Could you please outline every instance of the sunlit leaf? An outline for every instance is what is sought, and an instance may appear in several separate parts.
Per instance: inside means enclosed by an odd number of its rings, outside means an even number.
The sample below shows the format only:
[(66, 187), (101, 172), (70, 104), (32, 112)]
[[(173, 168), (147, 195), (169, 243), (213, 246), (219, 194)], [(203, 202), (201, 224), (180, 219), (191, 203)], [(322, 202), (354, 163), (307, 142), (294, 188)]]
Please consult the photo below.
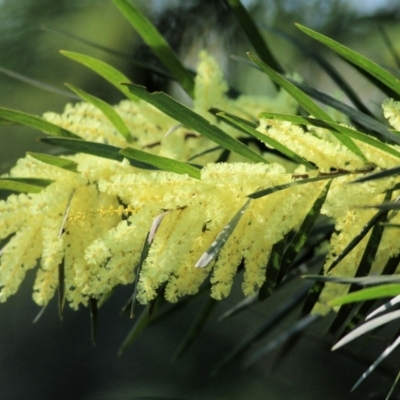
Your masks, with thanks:
[(299, 29), (316, 40), (326, 45), (342, 57), (380, 81), (389, 89), (388, 95), (392, 95), (392, 91), (400, 95), (400, 80), (389, 73), (378, 65), (362, 55), (331, 39), (321, 34), (299, 24), (295, 24)]
[(150, 93), (142, 86), (128, 84), (127, 86), (132, 93), (149, 103), (167, 115), (179, 122), (187, 128), (197, 132), (225, 148), (243, 156), (255, 162), (268, 163), (264, 158), (236, 139), (233, 138), (217, 127), (211, 124), (204, 118), (166, 94), (161, 92)]
[(158, 31), (156, 28), (138, 8), (134, 6), (126, 0), (112, 0), (124, 16), (160, 60), (164, 64), (186, 92), (192, 97), (194, 96), (194, 77), (182, 64), (162, 35)]
[(120, 155), (121, 154), (129, 159), (156, 167), (156, 168), (180, 174), (187, 174), (193, 178), (200, 179), (201, 173), (199, 169), (195, 167), (190, 164), (179, 161), (161, 156), (156, 155), (139, 150), (128, 147), (120, 151)]
[(42, 190), (53, 182), (51, 180), (32, 178), (0, 178), (0, 190), (5, 190), (18, 192), (25, 193), (38, 193), (42, 191)]
[(77, 170), (78, 164), (75, 162), (71, 160), (64, 158), (47, 154), (28, 152), (27, 151), (27, 155), (44, 163), (64, 169), (69, 171), (76, 172)]
[(36, 129), (53, 136), (56, 136), (68, 138), (80, 138), (77, 135), (69, 131), (51, 123), (46, 121), (39, 117), (23, 112), (0, 107), (0, 118), (10, 121), (14, 123)]
[(106, 80), (125, 95), (129, 100), (137, 101), (137, 97), (130, 93), (126, 86), (123, 86), (119, 83), (124, 82), (130, 82), (130, 79), (113, 67), (108, 64), (104, 62), (89, 56), (82, 54), (63, 50), (59, 52), (65, 56), (85, 66), (104, 78)]

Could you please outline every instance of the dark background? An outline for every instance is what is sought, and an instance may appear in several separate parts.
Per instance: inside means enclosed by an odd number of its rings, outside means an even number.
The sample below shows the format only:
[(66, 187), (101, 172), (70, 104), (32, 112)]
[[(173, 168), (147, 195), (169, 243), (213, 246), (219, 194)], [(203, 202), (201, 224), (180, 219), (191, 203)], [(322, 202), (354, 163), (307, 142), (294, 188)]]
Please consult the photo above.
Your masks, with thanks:
[[(105, 399), (136, 399), (154, 396), (176, 399), (378, 399), (378, 392), (386, 393), (396, 375), (396, 355), (392, 355), (353, 395), (348, 391), (361, 374), (386, 346), (382, 340), (361, 341), (335, 353), (329, 353), (333, 338), (322, 336), (323, 322), (311, 328), (285, 358), (278, 362), (278, 350), (247, 370), (242, 370), (240, 358), (214, 378), (208, 377), (212, 367), (247, 334), (257, 327), (293, 293), (299, 282), (289, 286), (270, 299), (224, 322), (217, 322), (218, 315), (242, 298), (240, 290), (240, 276), (231, 297), (218, 305), (209, 323), (188, 352), (173, 364), (171, 359), (205, 299), (201, 298), (175, 315), (147, 329), (122, 356), (117, 356), (118, 348), (134, 322), (118, 313), (131, 293), (132, 288), (119, 288), (110, 300), (100, 309), (97, 346), (91, 344), (89, 309), (76, 312), (66, 309), (63, 322), (59, 322), (55, 298), (38, 322), (31, 324), (39, 309), (31, 299), (34, 271), (30, 271), (18, 294), (0, 306), (0, 400)], [(120, 101), (119, 93), (88, 70), (61, 56), (57, 50), (64, 49), (85, 53), (104, 60), (119, 68), (135, 82), (144, 83), (153, 88), (169, 88), (167, 83), (136, 68), (129, 62), (48, 30), (40, 30), (42, 26), (71, 32), (124, 53), (136, 60), (154, 62), (133, 31), (110, 1), (2, 0), (0, 4), (0, 66), (61, 88), (64, 82), (72, 83), (113, 103)], [(259, 21), (278, 27), (309, 43), (306, 37), (295, 30), (293, 23), (298, 22), (320, 31), (364, 54), (383, 66), (396, 67), (378, 32), (377, 24), (385, 29), (398, 49), (400, 1), (379, 2), (374, 12), (369, 14), (366, 4), (359, 10), (346, 1), (270, 1), (246, 2)], [(139, 2), (154, 20), (188, 65), (195, 68), (198, 49), (205, 47), (218, 58), (231, 84), (245, 93), (271, 93), (271, 86), (263, 76), (229, 59), (229, 54), (243, 55), (250, 49), (248, 43), (242, 39), (235, 21), (218, 1), (202, 1), (198, 8), (195, 1)], [(49, 110), (61, 112), (68, 99), (22, 83), (4, 74), (0, 74), (0, 106), (18, 109), (39, 115)], [(314, 86), (332, 95), (338, 91), (317, 67), (291, 46), (270, 34), (266, 34), (272, 50), (289, 71), (297, 71)], [(27, 151), (49, 151), (47, 147), (36, 142), (39, 132), (17, 127), (0, 127), (0, 169), (2, 173)], [(379, 105), (383, 97), (340, 61), (326, 53), (330, 60), (341, 69), (372, 110), (379, 112)], [(253, 349), (291, 325), (297, 319), (295, 314), (285, 320)]]

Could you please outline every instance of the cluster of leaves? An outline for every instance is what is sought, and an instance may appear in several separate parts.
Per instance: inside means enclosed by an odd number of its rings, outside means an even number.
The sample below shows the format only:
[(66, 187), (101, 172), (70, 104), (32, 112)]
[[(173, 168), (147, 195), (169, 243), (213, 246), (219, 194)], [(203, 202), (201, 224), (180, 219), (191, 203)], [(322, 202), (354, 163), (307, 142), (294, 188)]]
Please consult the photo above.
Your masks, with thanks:
[[(340, 306), (329, 331), (339, 336), (349, 333), (334, 348), (344, 345), (353, 339), (400, 317), (400, 311), (391, 312), (377, 318), (375, 316), (398, 303), (400, 298), (399, 276), (394, 275), (400, 256), (390, 258), (380, 277), (367, 277), (385, 226), (383, 222), (389, 211), (400, 209), (397, 202), (386, 202), (330, 266), (331, 271), (368, 233), (372, 232), (362, 260), (353, 277), (344, 279), (323, 276), (321, 262), (325, 255), (314, 251), (318, 245), (329, 239), (334, 230), (333, 225), (319, 214), (329, 189), (329, 182), (309, 211), (297, 232), (290, 232), (280, 241), (274, 245), (266, 270), (268, 278), (257, 295), (236, 305), (220, 318), (224, 319), (247, 309), (257, 302), (266, 299), (289, 281), (300, 276), (306, 270), (317, 271), (317, 275), (308, 275), (315, 283), (304, 281), (299, 291), (284, 304), (272, 317), (239, 343), (214, 369), (214, 374), (266, 333), (279, 321), (303, 303), (301, 318), (292, 328), (245, 359), (245, 366), (251, 365), (282, 343), (296, 336), (321, 317), (310, 313), (327, 281), (350, 284), (349, 295), (333, 301), (331, 306)], [(292, 38), (286, 38), (305, 52), (327, 72), (354, 105), (354, 108), (306, 85), (283, 77), (284, 69), (270, 51), (257, 26), (239, 0), (225, 0), (236, 16), (257, 55), (249, 53), (247, 63), (265, 73), (275, 84), (288, 92), (300, 105), (299, 115), (263, 114), (264, 118), (282, 120), (296, 124), (328, 129), (345, 146), (355, 153), (359, 152), (350, 139), (356, 139), (393, 155), (399, 154), (386, 144), (400, 144), (400, 137), (369, 111), (357, 94), (331, 65), (319, 55), (304, 47)], [(103, 77), (130, 99), (142, 99), (188, 128), (209, 138), (228, 153), (237, 153), (255, 162), (259, 162), (263, 159), (243, 143), (233, 139), (198, 115), (164, 93), (151, 94), (145, 89), (130, 82), (129, 78), (107, 64), (82, 54), (63, 51), (63, 55), (84, 65)], [(68, 131), (35, 116), (18, 111), (0, 108), (0, 120), (1, 124), (20, 124), (37, 129), (49, 135), (40, 141), (78, 153), (84, 153), (119, 161), (128, 158), (133, 165), (139, 168), (163, 170), (200, 178), (198, 165), (176, 161), (135, 149), (123, 149), (109, 145), (85, 141)], [(177, 81), (191, 98), (194, 94), (194, 74), (186, 69), (157, 30), (143, 14), (126, 0), (113, 0), (114, 3), (167, 69), (163, 73)], [(391, 74), (373, 62), (329, 38), (298, 24), (301, 31), (330, 48), (367, 78), (389, 97), (400, 99), (400, 82)], [(161, 289), (158, 297), (144, 307), (122, 345), (121, 352), (148, 326), (157, 322), (205, 293), (209, 287), (206, 283), (197, 295), (185, 298), (175, 305), (166, 305)], [(220, 110), (210, 111), (251, 138), (261, 139), (284, 158), (312, 168), (310, 163), (278, 142), (259, 133), (254, 124)], [(82, 90), (70, 85), (77, 96), (101, 110), (124, 137), (129, 139), (127, 128), (110, 105)], [(43, 180), (24, 178), (0, 178), (0, 189), (17, 192), (38, 193), (51, 182)], [(210, 298), (195, 319), (175, 357), (181, 356), (191, 344), (207, 321), (217, 303)], [(206, 266), (219, 252), (235, 228), (245, 208), (236, 214), (199, 261), (197, 267)], [(293, 183), (274, 187), (251, 194), (250, 198), (255, 199), (295, 186), (321, 180), (330, 181), (337, 176), (342, 176), (347, 171), (337, 171), (315, 177), (301, 176)], [(336, 109), (349, 117), (355, 128), (348, 128), (336, 123), (314, 100)], [(30, 154), (45, 163), (73, 171), (77, 164), (67, 159), (50, 155)], [(155, 221), (144, 242), (138, 272), (146, 258), (159, 221)], [(400, 175), (400, 166), (366, 176), (361, 181), (380, 179)], [(400, 343), (397, 337), (365, 373), (356, 386)], [(96, 330), (97, 309), (108, 299), (106, 295), (98, 301), (93, 299), (90, 303), (93, 325), (93, 338)], [(131, 297), (124, 307), (134, 316), (136, 307), (137, 279)], [(390, 302), (369, 314), (377, 299), (395, 296)], [(59, 299), (60, 311), (63, 305), (62, 271), (60, 270)], [(369, 321), (353, 330), (365, 318)], [(372, 288), (358, 289), (372, 284)]]

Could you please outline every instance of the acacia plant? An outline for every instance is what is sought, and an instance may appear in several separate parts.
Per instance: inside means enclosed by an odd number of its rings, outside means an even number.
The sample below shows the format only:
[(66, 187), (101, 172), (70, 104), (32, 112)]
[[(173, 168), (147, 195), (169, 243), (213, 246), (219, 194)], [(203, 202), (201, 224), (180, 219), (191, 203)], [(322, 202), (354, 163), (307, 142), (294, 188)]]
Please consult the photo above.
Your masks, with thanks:
[[(115, 107), (72, 85), (67, 85), (83, 102), (67, 105), (63, 114), (49, 112), (40, 117), (1, 107), (0, 116), (2, 122), (29, 126), (46, 134), (40, 141), (68, 150), (60, 156), (30, 152), (0, 179), (0, 188), (13, 193), (0, 203), (0, 301), (4, 302), (17, 291), (28, 269), (37, 269), (32, 299), (44, 308), (58, 291), (60, 314), (65, 304), (74, 309), (89, 305), (95, 316), (97, 309), (119, 285), (132, 285), (132, 295), (127, 304), (133, 317), (137, 302), (146, 306), (122, 346), (122, 350), (151, 322), (159, 317), (168, 303), (175, 303), (206, 290), (210, 292), (211, 299), (199, 317), (197, 328), (204, 324), (215, 302), (228, 297), (235, 276), (243, 271), (242, 290), (251, 300), (236, 306), (234, 312), (273, 295), (275, 289), (302, 265), (311, 265), (323, 256), (325, 260), (314, 285), (300, 296), (304, 301), (303, 316), (292, 332), (297, 332), (318, 318), (335, 312), (330, 331), (344, 333), (359, 323), (373, 304), (369, 300), (358, 307), (329, 303), (335, 298), (357, 290), (362, 285), (382, 283), (379, 279), (367, 281), (351, 280), (370, 275), (390, 275), (396, 272), (400, 257), (398, 202), (400, 162), (400, 81), (387, 70), (329, 38), (302, 26), (298, 29), (332, 49), (372, 81), (389, 97), (382, 104), (384, 120), (371, 114), (356, 94), (332, 67), (327, 70), (353, 104), (353, 108), (305, 85), (299, 77), (288, 76), (268, 48), (257, 27), (238, 0), (226, 0), (253, 46), (247, 62), (267, 75), (279, 89), (274, 97), (241, 94), (235, 99), (228, 97), (229, 86), (215, 60), (205, 52), (200, 52), (196, 74), (185, 68), (156, 29), (138, 9), (126, 0), (112, 0), (115, 4), (194, 102), (190, 108), (164, 93), (150, 93), (108, 64), (82, 54), (64, 51), (63, 55), (89, 68), (106, 79), (127, 97)], [(250, 337), (223, 360), (215, 372), (252, 342)], [(399, 285), (379, 287), (382, 297), (400, 294)], [(248, 364), (263, 356), (269, 349), (262, 349), (247, 360)], [(333, 113), (318, 105), (314, 99), (338, 110)], [(195, 335), (194, 330), (181, 349), (185, 348)], [(348, 277), (343, 286), (336, 283), (343, 276)], [(355, 300), (376, 299), (376, 295)], [(396, 282), (396, 275), (385, 279)]]

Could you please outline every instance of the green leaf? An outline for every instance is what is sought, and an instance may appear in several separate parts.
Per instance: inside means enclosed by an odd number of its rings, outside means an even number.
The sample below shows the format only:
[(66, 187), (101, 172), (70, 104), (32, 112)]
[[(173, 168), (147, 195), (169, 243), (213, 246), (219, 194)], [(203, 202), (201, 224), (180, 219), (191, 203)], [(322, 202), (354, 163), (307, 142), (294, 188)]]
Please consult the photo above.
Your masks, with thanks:
[(380, 285), (375, 287), (363, 289), (356, 292), (349, 293), (343, 296), (335, 298), (327, 303), (332, 307), (351, 303), (387, 297), (396, 296), (400, 294), (400, 284), (387, 284), (385, 285)]
[(257, 199), (271, 194), (276, 192), (290, 188), (296, 186), (324, 180), (329, 179), (333, 179), (342, 176), (347, 175), (342, 173), (329, 173), (331, 174), (322, 175), (315, 177), (311, 178), (299, 179), (295, 181), (285, 184), (275, 186), (252, 193), (246, 196), (252, 199)]
[(24, 193), (38, 193), (42, 191), (42, 190), (53, 182), (51, 180), (32, 178), (0, 178), (0, 190), (5, 190)]
[(218, 235), (207, 251), (202, 255), (195, 265), (196, 268), (202, 268), (207, 267), (210, 263), (219, 253), (236, 227), (244, 213), (250, 204), (251, 199), (248, 199), (245, 204), (241, 207), (235, 215), (230, 221), (223, 229)]
[[(378, 139), (387, 141), (391, 143), (400, 144), (400, 137), (388, 130), (388, 129), (383, 123), (363, 113), (324, 93), (310, 87), (304, 84), (299, 83), (293, 80), (287, 79), (293, 84), (305, 93), (324, 104), (325, 104), (337, 110), (346, 115), (353, 121), (361, 125), (369, 131), (374, 131), (380, 135), (376, 135)], [(370, 133), (372, 136), (373, 132)]]
[(327, 61), (318, 51), (313, 51), (312, 47), (301, 42), (294, 37), (287, 34), (281, 30), (275, 28), (271, 28), (267, 26), (262, 27), (287, 41), (300, 50), (310, 59), (314, 60), (326, 73), (347, 96), (352, 103), (361, 111), (367, 115), (372, 116), (372, 114), (368, 108), (363, 104), (358, 95), (354, 90), (343, 78), (337, 70), (333, 67), (332, 63)]
[(125, 123), (121, 117), (113, 107), (104, 101), (80, 89), (75, 86), (70, 84), (65, 84), (69, 88), (85, 101), (91, 104), (95, 107), (99, 109), (106, 117), (116, 129), (128, 142), (132, 142), (132, 137), (130, 132)]
[(299, 156), (294, 152), (286, 147), (276, 140), (265, 135), (253, 128), (251, 123), (247, 124), (242, 120), (237, 118), (233, 115), (222, 112), (217, 114), (219, 116), (229, 121), (233, 124), (239, 127), (248, 134), (256, 138), (279, 151), (280, 152), (290, 159), (299, 164), (305, 165), (306, 167), (312, 169), (316, 168), (306, 160)]
[(301, 225), (288, 246), (282, 258), (281, 263), (278, 281), (281, 281), (293, 263), (296, 257), (299, 252), (304, 246), (317, 219), (320, 214), (322, 207), (325, 202), (332, 181), (329, 181), (322, 190), (320, 194), (311, 207)]
[(308, 274), (301, 277), (307, 279), (313, 280), (319, 282), (327, 282), (341, 284), (357, 284), (363, 286), (370, 285), (374, 285), (386, 283), (400, 283), (400, 275), (391, 275), (369, 276), (353, 278), (344, 277), (328, 276), (316, 275)]
[(47, 84), (35, 79), (29, 78), (23, 75), (7, 69), (0, 66), (0, 72), (21, 82), (26, 83), (30, 85), (46, 91), (52, 93), (75, 100), (79, 99), (78, 97), (68, 92), (53, 86)]
[(104, 62), (89, 56), (83, 54), (62, 50), (61, 49), (60, 53), (65, 56), (87, 67), (95, 72), (106, 80), (125, 95), (129, 100), (137, 101), (137, 97), (132, 95), (126, 87), (121, 85), (121, 82), (130, 82), (130, 79), (113, 67), (108, 64)]
[(282, 333), (275, 339), (269, 342), (264, 346), (259, 349), (246, 359), (243, 365), (243, 368), (247, 368), (259, 360), (264, 357), (279, 346), (301, 332), (319, 319), (321, 317), (317, 314), (312, 315), (307, 315), (301, 319), (290, 328), (286, 330)]
[(91, 337), (93, 346), (95, 346), (96, 340), (97, 328), (98, 318), (98, 314), (97, 299), (90, 297), (89, 302), (90, 307), (91, 327)]
[(212, 370), (211, 375), (216, 376), (219, 372), (219, 371), (233, 359), (246, 350), (257, 341), (266, 336), (270, 331), (278, 326), (279, 322), (288, 316), (301, 302), (307, 294), (310, 288), (310, 285), (306, 285), (285, 301), (275, 310), (271, 316), (259, 326), (248, 334), (230, 351), (216, 364)]
[(284, 73), (284, 70), (282, 67), (277, 61), (271, 52), (259, 31), (251, 16), (243, 5), (240, 0), (226, 0), (226, 1), (233, 11), (242, 27), (244, 32), (260, 58), (264, 62), (276, 71)]
[(180, 84), (190, 97), (194, 98), (194, 77), (182, 64), (164, 38), (150, 21), (135, 7), (126, 0), (112, 0), (113, 2), (133, 27), (137, 31), (144, 41), (152, 50), (159, 59), (168, 69), (174, 77)]
[[(335, 122), (324, 110), (315, 103), (303, 92), (294, 85), (273, 70), (260, 60), (248, 53), (249, 58), (265, 72), (274, 81), (290, 94), (309, 114), (324, 121)], [(353, 143), (351, 139), (346, 136), (340, 135), (334, 132), (332, 132), (337, 139), (347, 148), (358, 156), (365, 160), (365, 157), (359, 148)]]
[(299, 116), (281, 114), (269, 113), (261, 113), (259, 116), (260, 118), (281, 120), (291, 122), (295, 124), (302, 124), (315, 126), (330, 130), (333, 133), (337, 132), (349, 137), (363, 142), (371, 146), (383, 151), (396, 157), (400, 158), (400, 153), (391, 147), (374, 138), (373, 138), (366, 134), (358, 131), (338, 124), (334, 122)]
[(59, 317), (62, 322), (63, 318), (63, 312), (65, 301), (65, 259), (64, 256), (61, 262), (58, 266), (58, 307)]
[(64, 169), (69, 171), (76, 172), (77, 172), (77, 170), (78, 164), (75, 162), (71, 160), (60, 157), (47, 154), (28, 152), (26, 153), (31, 157), (44, 163)]
[(398, 94), (400, 94), (400, 80), (392, 75), (375, 63), (365, 57), (341, 44), (325, 36), (299, 24), (295, 24), (298, 28), (311, 37), (327, 46), (354, 65), (365, 71), (384, 84), (388, 88)]
[(211, 124), (204, 118), (185, 106), (164, 93), (159, 92), (155, 93), (150, 93), (142, 86), (127, 84), (130, 90), (133, 94), (146, 101), (167, 115), (179, 122), (187, 128), (197, 132), (220, 145), (224, 148), (241, 155), (255, 162), (268, 163), (263, 157), (252, 150), (239, 141), (233, 138), (217, 127)]
[(4, 119), (17, 124), (37, 129), (52, 136), (56, 136), (70, 138), (79, 138), (79, 136), (69, 131), (51, 123), (46, 121), (39, 117), (23, 112), (0, 107), (0, 118)]
[(151, 165), (165, 171), (173, 172), (179, 174), (187, 174), (193, 178), (200, 179), (201, 173), (199, 169), (195, 167), (190, 164), (164, 157), (145, 152), (135, 149), (129, 147), (120, 151), (120, 155), (121, 154), (130, 159)]
[(392, 168), (375, 173), (373, 173), (357, 179), (351, 182), (352, 184), (375, 180), (389, 177), (399, 175), (400, 173), (400, 167), (396, 167)]
[(202, 309), (196, 317), (192, 325), (189, 329), (185, 337), (179, 347), (172, 360), (175, 361), (183, 355), (198, 336), (205, 325), (210, 318), (211, 314), (218, 302), (214, 299), (208, 296)]
[[(52, 138), (40, 138), (39, 140), (42, 142), (67, 149), (77, 153), (83, 153), (118, 161), (123, 161), (124, 157), (120, 152), (122, 149), (118, 147), (105, 144), (99, 143), (76, 139)], [(138, 161), (130, 160), (130, 164), (135, 167), (148, 170), (153, 170), (157, 169), (151, 165), (143, 163)]]

